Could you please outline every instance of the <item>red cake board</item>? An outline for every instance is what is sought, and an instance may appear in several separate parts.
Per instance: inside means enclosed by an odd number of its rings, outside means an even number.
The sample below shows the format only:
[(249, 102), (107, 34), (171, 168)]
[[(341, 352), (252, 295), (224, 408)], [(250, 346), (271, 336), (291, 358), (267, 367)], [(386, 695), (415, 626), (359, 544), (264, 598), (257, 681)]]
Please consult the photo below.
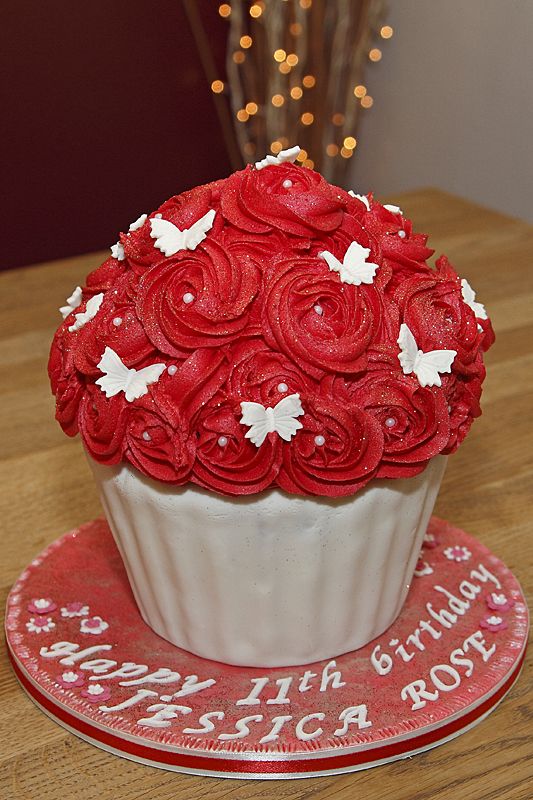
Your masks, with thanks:
[(527, 643), (528, 613), (520, 586), (510, 571), (478, 541), (443, 521), (432, 518), (413, 582), (401, 615), (386, 632), (361, 649), (324, 662), (299, 667), (258, 669), (235, 667), (197, 657), (161, 639), (142, 621), (106, 521), (95, 520), (59, 538), (26, 568), (9, 595), (6, 625), (8, 648), (16, 675), (28, 695), (45, 713), (79, 737), (107, 751), (149, 765), (187, 773), (240, 778), (293, 778), (349, 772), (411, 756), (454, 738), (485, 718), (505, 696), (519, 675)]

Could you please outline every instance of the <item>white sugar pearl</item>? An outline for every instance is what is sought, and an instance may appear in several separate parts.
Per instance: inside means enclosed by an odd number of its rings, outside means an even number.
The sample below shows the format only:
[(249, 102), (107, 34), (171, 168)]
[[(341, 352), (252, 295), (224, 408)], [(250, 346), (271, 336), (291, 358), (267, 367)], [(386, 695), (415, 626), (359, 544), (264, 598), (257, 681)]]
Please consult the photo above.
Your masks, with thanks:
[(288, 390), (288, 385), (285, 383), (279, 383), (277, 387), (278, 392), (283, 393), (287, 392)]
[(195, 298), (195, 297), (192, 293), (188, 292), (184, 294), (182, 299), (184, 303), (189, 304), (193, 302)]
[(323, 315), (323, 307), (318, 304), (314, 306), (314, 310), (319, 316)]
[(404, 230), (400, 230), (398, 233), (398, 236), (403, 239), (404, 238), (406, 238), (406, 232)]
[(285, 180), (284, 180), (282, 184), (283, 188), (288, 189), (292, 188), (293, 184), (293, 183), (291, 180), (287, 179)]
[(177, 370), (177, 366), (175, 365), (170, 365), (167, 370), (169, 375), (170, 375), (172, 376), (176, 374)]
[(144, 431), (142, 435), (142, 438), (146, 441), (151, 441), (151, 435), (147, 432), (149, 431)]
[(389, 428), (391, 428), (395, 426), (397, 422), (396, 418), (392, 417), (388, 417), (385, 421), (385, 426)]
[(321, 435), (317, 435), (314, 440), (315, 444), (320, 447), (324, 445), (325, 443), (325, 437)]
[(115, 317), (113, 320), (113, 325), (117, 327), (118, 327), (122, 324), (123, 320), (121, 317)]
[(218, 439), (218, 444), (220, 447), (224, 447), (227, 446), (228, 442), (228, 441), (227, 437), (223, 436), (220, 436)]

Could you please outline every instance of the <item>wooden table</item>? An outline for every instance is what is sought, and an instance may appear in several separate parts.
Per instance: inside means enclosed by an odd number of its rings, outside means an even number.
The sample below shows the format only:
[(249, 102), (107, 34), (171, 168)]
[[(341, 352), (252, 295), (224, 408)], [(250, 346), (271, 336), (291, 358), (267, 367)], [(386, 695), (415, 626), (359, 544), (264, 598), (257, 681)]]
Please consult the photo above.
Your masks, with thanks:
[[(532, 647), (524, 673), (507, 698), (487, 720), (454, 741), (417, 757), (356, 774), (283, 782), (237, 781), (179, 775), (140, 765), (109, 755), (72, 736), (36, 709), (17, 684), (4, 651), (1, 656), (0, 735), (0, 796), (2, 800), (141, 799), (259, 798), (332, 800), (392, 798), (396, 800), (450, 800), (528, 800), (533, 796)], [(511, 568), (531, 598), (533, 448), (532, 444), (533, 308), (533, 227), (434, 190), (422, 190), (395, 198), (420, 231), (431, 231), (431, 246), (447, 253), (461, 275), (468, 279), (490, 311), (498, 341), (488, 356), (482, 418), (476, 422), (466, 444), (452, 457), (435, 512), (479, 538)], [(57, 308), (105, 254), (97, 253), (0, 274), (0, 395), (2, 404), (0, 443), (1, 516), (3, 531), (0, 582), (3, 601), (16, 577), (34, 556), (61, 533), (102, 513), (79, 442), (65, 437), (53, 417), (53, 404), (46, 373), (46, 362), (52, 333), (59, 321)]]

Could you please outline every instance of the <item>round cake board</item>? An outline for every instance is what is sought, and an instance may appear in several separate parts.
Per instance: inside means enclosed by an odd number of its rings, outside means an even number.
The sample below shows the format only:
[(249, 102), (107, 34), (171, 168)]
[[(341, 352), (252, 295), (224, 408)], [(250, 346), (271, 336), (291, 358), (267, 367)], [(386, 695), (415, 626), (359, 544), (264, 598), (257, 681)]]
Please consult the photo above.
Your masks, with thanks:
[(132, 595), (122, 562), (106, 522), (98, 518), (61, 537), (28, 566), (9, 594), (6, 623), (7, 643), (16, 676), (32, 700), (50, 717), (81, 738), (109, 752), (150, 765), (187, 773), (238, 778), (294, 778), (350, 772), (411, 756), (452, 739), (483, 720), (505, 696), (519, 675), (527, 643), (528, 613), (519, 584), (502, 562), (474, 538), (441, 520), (432, 517), (408, 597), (400, 616), (387, 631), (359, 650), (326, 661), (297, 667), (260, 669), (230, 666), (201, 658), (176, 647), (159, 637), (143, 622)]

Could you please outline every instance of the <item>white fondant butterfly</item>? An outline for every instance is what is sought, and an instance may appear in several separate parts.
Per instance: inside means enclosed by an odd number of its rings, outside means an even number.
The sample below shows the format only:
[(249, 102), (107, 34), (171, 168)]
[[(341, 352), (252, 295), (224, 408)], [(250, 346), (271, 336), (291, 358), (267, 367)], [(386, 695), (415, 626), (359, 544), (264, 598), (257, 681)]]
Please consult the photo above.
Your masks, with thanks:
[(112, 256), (119, 261), (125, 260), (125, 253), (124, 248), (121, 242), (119, 241), (110, 248)]
[(260, 170), (271, 165), (278, 165), (287, 162), (294, 163), (301, 150), (300, 146), (295, 146), (289, 149), (282, 150), (276, 155), (268, 155), (263, 159), (261, 161), (255, 162), (255, 169)]
[(476, 317), (482, 319), (488, 319), (487, 313), (483, 304), (475, 301), (476, 294), (466, 279), (461, 279), (462, 296), (464, 301), (473, 311)]
[(403, 322), (400, 327), (400, 333), (397, 341), (402, 351), (397, 355), (405, 375), (414, 373), (422, 387), (431, 386), (441, 386), (440, 373), (451, 373), (451, 366), (457, 353), (455, 350), (442, 349), (425, 352), (419, 350), (415, 338), (407, 325)]
[(167, 257), (173, 255), (180, 250), (186, 249), (194, 250), (200, 242), (204, 240), (208, 231), (212, 228), (216, 211), (211, 208), (207, 213), (194, 223), (190, 228), (182, 230), (169, 221), (161, 218), (153, 218), (150, 220), (151, 230), (151, 237), (155, 239), (154, 246), (162, 252)]
[(247, 401), (241, 402), (242, 417), (239, 422), (250, 427), (244, 437), (249, 439), (259, 448), (270, 432), (275, 432), (286, 441), (290, 441), (291, 437), (304, 426), (295, 418), (305, 413), (300, 402), (299, 394), (292, 394), (279, 401), (273, 408), (269, 407), (265, 408), (262, 404)]
[(113, 349), (106, 347), (103, 355), (97, 366), (105, 374), (95, 382), (108, 397), (116, 396), (120, 391), (124, 391), (126, 400), (130, 402), (143, 396), (148, 392), (148, 386), (156, 382), (166, 368), (166, 364), (154, 364), (139, 370), (127, 368), (118, 355)]
[(74, 332), (81, 329), (92, 319), (96, 316), (104, 297), (104, 293), (99, 293), (88, 300), (86, 304), (86, 308), (84, 312), (78, 313), (75, 316), (75, 322), (68, 328), (69, 332)]
[(64, 319), (74, 310), (81, 304), (82, 300), (82, 290), (80, 286), (77, 286), (71, 295), (66, 300), (66, 305), (59, 308), (59, 310), (62, 315), (63, 319)]
[(368, 211), (370, 211), (370, 206), (369, 201), (366, 195), (357, 194), (352, 190), (348, 190), (348, 194), (363, 203)]
[(132, 232), (137, 230), (142, 227), (146, 221), (147, 217), (146, 213), (139, 216), (136, 220), (129, 225), (128, 232)]
[(394, 214), (399, 214), (403, 215), (403, 213), (400, 207), (396, 205), (389, 204), (385, 204), (384, 207), (386, 209), (390, 212)]
[(372, 284), (379, 265), (366, 260), (370, 253), (370, 249), (362, 246), (358, 243), (354, 241), (349, 246), (343, 258), (342, 264), (330, 251), (324, 251), (319, 253), (319, 257), (326, 261), (329, 267), (330, 271), (338, 272), (343, 283), (356, 285), (367, 284)]

